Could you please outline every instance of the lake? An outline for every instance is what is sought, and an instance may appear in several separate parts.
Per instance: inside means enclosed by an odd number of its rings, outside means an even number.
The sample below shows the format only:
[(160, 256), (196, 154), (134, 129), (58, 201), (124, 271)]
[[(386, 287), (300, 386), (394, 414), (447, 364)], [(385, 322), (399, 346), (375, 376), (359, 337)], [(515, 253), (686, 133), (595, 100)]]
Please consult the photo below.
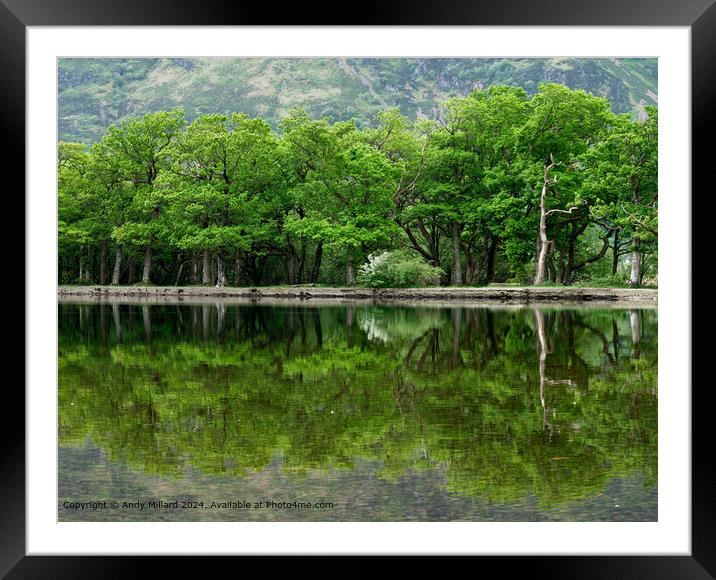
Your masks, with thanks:
[(657, 521), (657, 308), (461, 306), (281, 303), (227, 301), (101, 302), (61, 301), (58, 307), (59, 444), (58, 519), (64, 521)]

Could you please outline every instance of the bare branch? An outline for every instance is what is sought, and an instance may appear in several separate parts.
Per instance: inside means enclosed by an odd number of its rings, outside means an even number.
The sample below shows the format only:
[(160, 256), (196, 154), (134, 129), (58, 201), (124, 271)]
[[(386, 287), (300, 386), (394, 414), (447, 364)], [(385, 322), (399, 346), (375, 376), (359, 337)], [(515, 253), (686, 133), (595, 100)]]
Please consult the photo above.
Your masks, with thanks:
[(632, 218), (633, 222), (639, 226), (642, 229), (656, 236), (658, 236), (658, 231), (656, 230), (652, 227), (647, 224), (636, 218)]
[(567, 210), (554, 209), (547, 211), (545, 215), (548, 216), (559, 213), (564, 214), (572, 214), (572, 212), (579, 209), (579, 206), (574, 206)]

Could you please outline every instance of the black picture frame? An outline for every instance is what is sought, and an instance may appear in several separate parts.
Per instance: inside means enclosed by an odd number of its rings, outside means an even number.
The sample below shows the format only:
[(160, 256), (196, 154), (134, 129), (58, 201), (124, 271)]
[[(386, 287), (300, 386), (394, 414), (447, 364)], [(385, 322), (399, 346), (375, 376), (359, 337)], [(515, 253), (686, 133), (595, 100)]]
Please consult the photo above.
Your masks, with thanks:
[[(278, 5), (178, 0), (127, 0), (123, 1), (71, 0), (0, 0), (0, 120), (7, 147), (3, 163), (19, 180), (13, 191), (24, 191), (24, 174), (19, 169), (25, 162), (25, 42), (27, 26), (215, 25), (316, 24), (321, 15), (329, 25), (548, 25), (583, 26), (681, 26), (691, 27), (692, 59), (692, 191), (713, 192), (713, 179), (709, 174), (712, 164), (708, 138), (715, 134), (713, 107), (716, 102), (716, 83), (711, 78), (716, 69), (716, 7), (713, 0), (541, 0), (463, 1), (393, 0), (362, 2), (352, 16), (339, 17), (334, 5)], [(484, 557), (490, 567), (499, 566), (500, 573), (510, 575), (518, 569), (529, 570), (530, 577), (572, 578), (716, 578), (715, 478), (710, 468), (715, 436), (709, 420), (712, 383), (707, 380), (692, 388), (692, 556), (590, 556)], [(4, 406), (18, 419), (14, 424), (3, 421), (3, 448), (0, 469), (1, 500), (0, 505), (0, 573), (9, 578), (80, 578), (141, 577), (148, 574), (150, 562), (161, 558), (162, 574), (167, 574), (172, 566), (180, 566), (183, 574), (206, 574), (208, 567), (225, 559), (113, 556), (27, 556), (25, 548), (25, 453), (24, 394), (15, 382), (6, 382)], [(706, 250), (692, 240), (692, 264), (699, 264)], [(366, 566), (361, 560), (350, 568), (355, 572)], [(692, 303), (705, 289), (692, 291)], [(321, 575), (313, 562), (312, 573)], [(337, 572), (331, 563), (325, 569)], [(17, 204), (23, 196), (15, 194)], [(24, 300), (25, 309), (33, 306)], [(692, 385), (674, 385), (681, 389)]]

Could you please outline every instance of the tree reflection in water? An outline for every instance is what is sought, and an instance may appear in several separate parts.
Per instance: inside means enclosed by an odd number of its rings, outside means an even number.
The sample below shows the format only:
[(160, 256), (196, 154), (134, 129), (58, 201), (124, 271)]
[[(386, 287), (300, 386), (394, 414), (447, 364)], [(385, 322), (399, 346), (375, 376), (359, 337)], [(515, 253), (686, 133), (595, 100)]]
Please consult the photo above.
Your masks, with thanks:
[(533, 496), (540, 505), (551, 506), (597, 494), (614, 478), (640, 473), (647, 486), (657, 486), (657, 310), (535, 308), (448, 308), (348, 305), (324, 307), (217, 304), (193, 305), (61, 304), (59, 308), (59, 444), (81, 447), (89, 439), (116, 461), (142, 473), (181, 478), (187, 465), (209, 475), (241, 476), (263, 470), (280, 454), (284, 472), (355, 468), (356, 462), (378, 461), (381, 477), (392, 481), (416, 469), (444, 469), (446, 492), (506, 503)]

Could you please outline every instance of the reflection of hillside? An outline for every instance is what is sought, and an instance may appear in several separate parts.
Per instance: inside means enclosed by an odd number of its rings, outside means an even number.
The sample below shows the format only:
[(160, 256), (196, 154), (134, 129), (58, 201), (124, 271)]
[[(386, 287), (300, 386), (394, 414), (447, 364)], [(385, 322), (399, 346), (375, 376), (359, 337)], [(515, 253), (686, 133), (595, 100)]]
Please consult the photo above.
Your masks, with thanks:
[[(657, 489), (646, 485), (641, 474), (611, 480), (603, 491), (586, 499), (564, 502), (554, 506), (536, 505), (530, 495), (508, 504), (445, 492), (446, 478), (444, 469), (408, 470), (398, 478), (388, 479), (379, 475), (381, 465), (379, 461), (357, 460), (352, 469), (329, 469), (305, 470), (299, 474), (287, 473), (278, 457), (260, 472), (240, 477), (228, 475), (208, 475), (188, 468), (181, 478), (169, 478), (133, 470), (108, 459), (105, 452), (92, 446), (59, 446), (59, 462), (62, 467), (58, 484), (60, 521), (147, 521), (151, 520), (208, 521), (563, 521), (656, 521)], [(120, 510), (89, 512), (63, 509), (63, 501), (87, 501), (100, 497), (112, 497), (120, 501), (135, 501), (139, 497), (203, 501), (209, 498), (242, 498), (259, 500), (287, 497), (314, 502), (334, 502), (334, 509), (310, 511), (302, 510), (194, 510), (150, 511)]]
[[(588, 495), (603, 488), (611, 477), (639, 471), (654, 485), (657, 465), (656, 311), (525, 310), (376, 308), (325, 308), (240, 306), (70, 306), (60, 307), (59, 409), (61, 443), (83, 442), (89, 437), (112, 456), (148, 473), (181, 475), (186, 464), (209, 474), (245, 474), (262, 470), (282, 451), (284, 470), (352, 469), (357, 459), (382, 462), (381, 476), (393, 480), (411, 469), (441, 465), (447, 470), (449, 491), (510, 502), (532, 492), (545, 506)], [(375, 327), (386, 337), (375, 341)]]

